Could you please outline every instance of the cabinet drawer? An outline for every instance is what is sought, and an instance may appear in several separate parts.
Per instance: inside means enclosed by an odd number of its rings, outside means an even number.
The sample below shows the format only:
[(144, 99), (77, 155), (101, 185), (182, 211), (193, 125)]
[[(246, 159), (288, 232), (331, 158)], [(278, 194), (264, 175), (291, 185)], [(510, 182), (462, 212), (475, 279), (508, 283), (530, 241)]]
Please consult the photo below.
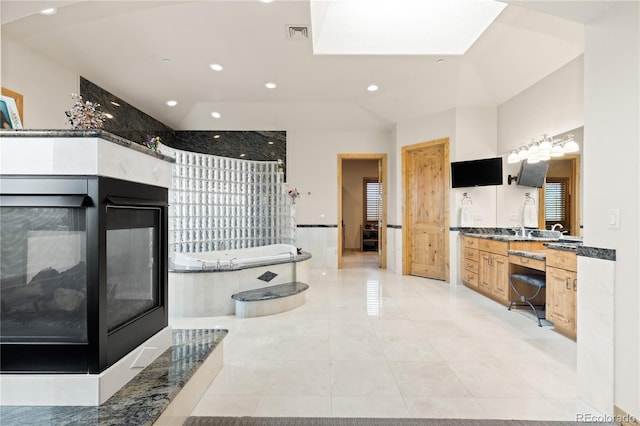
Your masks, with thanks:
[(465, 248), (464, 250), (463, 248), (463, 255), (465, 259), (478, 262), (477, 261), (479, 260), (479, 255), (478, 250)]
[(471, 272), (466, 270), (462, 272), (462, 281), (473, 287), (478, 287), (478, 273)]
[(479, 250), (493, 253), (506, 256), (508, 248), (508, 242), (499, 241), (484, 239), (479, 240)]
[(509, 257), (509, 263), (523, 266), (529, 268), (535, 269), (541, 271), (545, 271), (545, 261), (522, 256), (510, 254)]
[(478, 249), (478, 238), (468, 237), (463, 237), (463, 247), (468, 248)]
[(546, 265), (571, 271), (577, 271), (577, 257), (575, 252), (568, 251), (562, 250), (552, 250), (547, 250), (546, 261)]
[(479, 265), (477, 261), (474, 261), (466, 259), (463, 262), (464, 270), (470, 272), (476, 273), (476, 275), (479, 271)]

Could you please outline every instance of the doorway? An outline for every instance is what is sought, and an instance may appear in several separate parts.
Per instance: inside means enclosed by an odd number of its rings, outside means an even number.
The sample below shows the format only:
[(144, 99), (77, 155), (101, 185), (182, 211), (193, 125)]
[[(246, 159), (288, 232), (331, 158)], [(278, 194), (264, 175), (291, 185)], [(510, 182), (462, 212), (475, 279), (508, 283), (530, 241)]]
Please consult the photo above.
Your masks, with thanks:
[(386, 268), (386, 196), (387, 154), (366, 154), (338, 154), (338, 268), (353, 267), (365, 267)]
[(449, 139), (445, 138), (402, 148), (402, 168), (404, 192), (403, 260), (403, 274), (449, 281), (449, 174)]

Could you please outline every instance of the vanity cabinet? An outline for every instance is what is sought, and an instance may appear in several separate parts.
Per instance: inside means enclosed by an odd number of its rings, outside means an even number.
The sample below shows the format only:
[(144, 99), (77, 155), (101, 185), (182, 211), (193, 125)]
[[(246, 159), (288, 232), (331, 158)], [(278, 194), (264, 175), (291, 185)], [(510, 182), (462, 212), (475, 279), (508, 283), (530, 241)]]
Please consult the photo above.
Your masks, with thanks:
[[(508, 250), (512, 249), (519, 250), (540, 250), (544, 248), (541, 242), (535, 241), (502, 241), (485, 238), (462, 236), (461, 261), (461, 275), (463, 283), (486, 296), (491, 298), (506, 306), (514, 296), (509, 283), (510, 265)], [(544, 270), (544, 261), (540, 261), (543, 265), (541, 269)]]
[(576, 310), (577, 288), (578, 284), (577, 277), (577, 258), (575, 252), (551, 249), (547, 251), (546, 270), (546, 284), (547, 288), (546, 307), (546, 319), (554, 324), (555, 330), (562, 334), (575, 340), (577, 336), (576, 329)]
[(479, 264), (479, 280), (478, 287), (481, 292), (490, 297), (504, 304), (508, 304), (509, 298), (508, 267), (508, 258), (507, 254), (508, 246), (508, 242), (497, 241), (485, 239), (480, 239), (478, 244), (480, 261)]
[(470, 287), (477, 288), (479, 283), (479, 263), (478, 240), (477, 238), (463, 236), (462, 238), (461, 269), (462, 281)]

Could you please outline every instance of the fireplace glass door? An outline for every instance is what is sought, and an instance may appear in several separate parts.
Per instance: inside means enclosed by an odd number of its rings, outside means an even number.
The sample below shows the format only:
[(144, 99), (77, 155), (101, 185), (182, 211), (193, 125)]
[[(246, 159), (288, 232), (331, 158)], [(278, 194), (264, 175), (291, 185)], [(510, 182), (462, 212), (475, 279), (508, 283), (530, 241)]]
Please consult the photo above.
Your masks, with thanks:
[(136, 207), (107, 206), (106, 254), (107, 288), (107, 329), (109, 333), (116, 330), (160, 305), (159, 273), (160, 263), (160, 226), (161, 208), (134, 206)]
[[(78, 202), (78, 207), (23, 207), (3, 206), (0, 210), (0, 287), (1, 291), (0, 328), (0, 338), (1, 342), (87, 343), (87, 287), (86, 210)], [(75, 197), (55, 197), (63, 201)]]

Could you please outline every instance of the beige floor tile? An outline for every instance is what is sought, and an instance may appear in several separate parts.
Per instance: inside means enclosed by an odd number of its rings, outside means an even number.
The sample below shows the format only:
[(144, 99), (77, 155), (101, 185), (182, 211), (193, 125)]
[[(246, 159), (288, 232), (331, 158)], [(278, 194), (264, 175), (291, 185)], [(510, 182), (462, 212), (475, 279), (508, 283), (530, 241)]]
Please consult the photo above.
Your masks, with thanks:
[(274, 363), (263, 389), (263, 396), (329, 396), (331, 389), (331, 365), (329, 361), (278, 361)]
[(262, 396), (258, 402), (254, 415), (257, 417), (331, 417), (331, 398), (327, 396), (326, 397), (302, 396)]
[(463, 398), (471, 397), (471, 394), (445, 362), (439, 361), (433, 362), (390, 362), (392, 371), (401, 392), (404, 397), (418, 397)]
[(360, 360), (356, 361), (333, 361), (332, 365), (331, 388), (332, 396), (357, 396), (376, 397), (380, 396), (391, 397), (400, 397), (400, 393), (390, 369), (386, 361), (371, 361)]
[(404, 397), (409, 410), (411, 417), (420, 418), (446, 418), (469, 419), (482, 419), (487, 417), (487, 414), (479, 403), (473, 398), (418, 398)]
[(498, 419), (531, 420), (570, 421), (575, 421), (575, 417), (568, 418), (564, 412), (545, 399), (539, 398), (477, 398), (479, 403), (487, 413), (489, 418)]
[(577, 401), (575, 393), (576, 343), (545, 327), (538, 327), (529, 319), (465, 287), (417, 277), (394, 274), (380, 269), (356, 266), (350, 270), (311, 270), (306, 304), (289, 312), (266, 317), (241, 319), (232, 315), (208, 318), (170, 318), (170, 325), (176, 328), (226, 328), (230, 334), (225, 338), (223, 367), (194, 411), (198, 415), (263, 416), (432, 417), (503, 418), (575, 420)]
[(409, 414), (403, 399), (399, 397), (340, 397), (334, 396), (332, 399), (332, 417), (356, 417), (379, 418), (408, 418)]
[(252, 416), (257, 406), (259, 399), (257, 396), (230, 396), (208, 395), (204, 395), (200, 400), (192, 413), (193, 416), (226, 416), (230, 417), (243, 416)]

